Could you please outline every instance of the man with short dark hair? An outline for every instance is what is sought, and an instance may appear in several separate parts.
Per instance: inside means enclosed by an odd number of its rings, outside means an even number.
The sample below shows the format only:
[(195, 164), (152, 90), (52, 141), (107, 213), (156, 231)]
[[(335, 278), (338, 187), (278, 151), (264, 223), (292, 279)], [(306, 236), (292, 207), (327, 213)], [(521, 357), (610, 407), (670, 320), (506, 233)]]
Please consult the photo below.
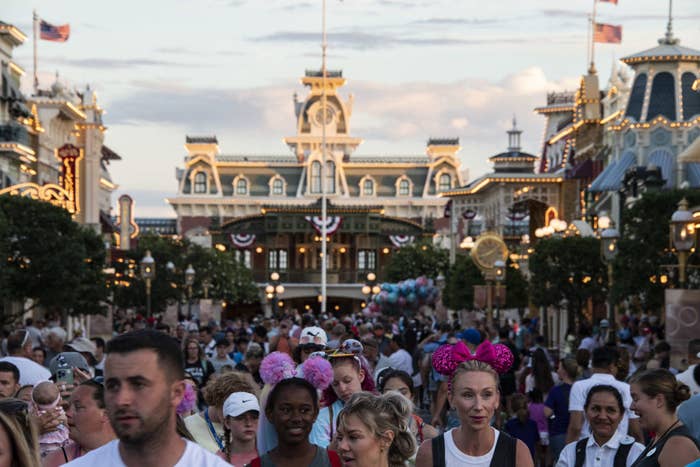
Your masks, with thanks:
[(212, 358), (216, 352), (215, 349), (216, 345), (216, 341), (213, 336), (212, 329), (208, 326), (202, 326), (199, 330), (199, 340), (204, 352), (208, 358)]
[(14, 397), (20, 387), (19, 382), (20, 373), (18, 368), (10, 362), (0, 361), (0, 398), (5, 398)]
[(388, 359), (388, 367), (406, 372), (410, 376), (412, 376), (414, 372), (413, 367), (413, 360), (411, 354), (405, 350), (405, 346), (403, 336), (398, 334), (392, 336), (389, 345), (391, 353)]
[(95, 371), (95, 376), (103, 376), (104, 372), (105, 354), (104, 355), (105, 346), (105, 342), (103, 338), (99, 337), (95, 337), (91, 339), (95, 346), (95, 352), (94, 357), (97, 362), (94, 367)]
[(183, 356), (175, 339), (157, 331), (146, 329), (120, 335), (107, 343), (105, 369), (105, 404), (112, 427), (119, 438), (71, 462), (67, 466), (78, 467), (99, 465), (103, 467), (174, 467), (196, 466), (211, 467), (224, 467), (228, 464), (199, 446), (180, 437), (176, 430), (176, 408), (183, 398), (185, 391)]

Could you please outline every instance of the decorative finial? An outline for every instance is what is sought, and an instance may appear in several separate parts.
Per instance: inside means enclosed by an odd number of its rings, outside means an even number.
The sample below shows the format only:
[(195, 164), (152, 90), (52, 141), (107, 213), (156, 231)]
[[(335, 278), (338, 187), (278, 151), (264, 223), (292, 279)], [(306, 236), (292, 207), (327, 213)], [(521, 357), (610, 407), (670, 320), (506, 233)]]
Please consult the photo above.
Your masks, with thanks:
[(515, 115), (513, 115), (513, 119), (512, 121), (513, 125), (512, 129), (507, 131), (509, 142), (508, 152), (518, 152), (521, 150), (520, 141), (520, 136), (522, 132), (521, 130), (517, 129), (517, 121)]
[(664, 44), (673, 45), (677, 44), (681, 41), (674, 37), (673, 34), (672, 23), (673, 19), (672, 10), (672, 6), (673, 0), (669, 0), (669, 13), (668, 18), (667, 29), (664, 38), (659, 39), (659, 44)]
[(594, 75), (597, 74), (597, 70), (593, 61), (591, 61), (588, 71), (589, 76), (590, 75)]
[(513, 114), (512, 124), (512, 128), (513, 130), (517, 130), (517, 123), (516, 116), (517, 115)]

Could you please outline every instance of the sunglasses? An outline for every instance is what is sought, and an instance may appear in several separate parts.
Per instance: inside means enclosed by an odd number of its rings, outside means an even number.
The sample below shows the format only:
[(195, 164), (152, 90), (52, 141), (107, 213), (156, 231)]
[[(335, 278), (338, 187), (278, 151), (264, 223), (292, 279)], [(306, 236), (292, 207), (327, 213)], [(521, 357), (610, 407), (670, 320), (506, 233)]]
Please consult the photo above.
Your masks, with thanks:
[(299, 347), (302, 352), (312, 353), (313, 352), (320, 352), (324, 350), (325, 346), (317, 344), (303, 344), (299, 346)]

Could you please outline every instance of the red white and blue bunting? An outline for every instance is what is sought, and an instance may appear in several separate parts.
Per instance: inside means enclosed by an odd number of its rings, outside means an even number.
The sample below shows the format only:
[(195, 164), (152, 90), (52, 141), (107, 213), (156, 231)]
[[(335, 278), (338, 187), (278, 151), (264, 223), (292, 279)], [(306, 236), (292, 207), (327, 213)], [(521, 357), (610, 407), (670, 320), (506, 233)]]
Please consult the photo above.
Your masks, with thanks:
[[(340, 227), (342, 223), (342, 218), (339, 216), (326, 216), (326, 235), (333, 235)], [(305, 218), (319, 234), (323, 234), (323, 220), (321, 216), (306, 216)]]
[(236, 247), (240, 249), (244, 249), (250, 247), (255, 242), (256, 236), (253, 234), (231, 234), (230, 237), (232, 242)]
[(410, 245), (414, 242), (415, 238), (414, 236), (404, 235), (389, 235), (389, 240), (395, 247), (400, 248)]

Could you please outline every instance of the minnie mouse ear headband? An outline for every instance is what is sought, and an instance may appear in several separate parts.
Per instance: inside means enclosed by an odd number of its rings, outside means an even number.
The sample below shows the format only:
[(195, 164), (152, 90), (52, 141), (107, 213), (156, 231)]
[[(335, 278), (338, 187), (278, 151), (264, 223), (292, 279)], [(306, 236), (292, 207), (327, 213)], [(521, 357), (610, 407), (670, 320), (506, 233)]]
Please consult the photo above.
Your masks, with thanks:
[(466, 361), (474, 360), (486, 363), (492, 367), (497, 373), (502, 374), (507, 372), (513, 364), (514, 359), (513, 355), (508, 347), (502, 344), (493, 344), (489, 341), (484, 341), (478, 346), (473, 354), (465, 344), (461, 341), (453, 345), (444, 345), (440, 347), (433, 353), (432, 360), (433, 366), (436, 371), (442, 375), (451, 376), (455, 371), (459, 364)]
[(327, 355), (329, 359), (330, 358), (355, 357), (359, 357), (363, 351), (363, 346), (359, 340), (353, 339), (347, 339), (340, 345), (338, 349), (331, 353)]
[(298, 368), (293, 360), (287, 353), (276, 351), (271, 353), (262, 360), (259, 371), (262, 379), (266, 384), (275, 385), (285, 379), (296, 377), (304, 379), (313, 385), (317, 390), (324, 390), (329, 386), (333, 379), (333, 370), (331, 364), (325, 359), (319, 356), (311, 356)]

